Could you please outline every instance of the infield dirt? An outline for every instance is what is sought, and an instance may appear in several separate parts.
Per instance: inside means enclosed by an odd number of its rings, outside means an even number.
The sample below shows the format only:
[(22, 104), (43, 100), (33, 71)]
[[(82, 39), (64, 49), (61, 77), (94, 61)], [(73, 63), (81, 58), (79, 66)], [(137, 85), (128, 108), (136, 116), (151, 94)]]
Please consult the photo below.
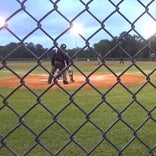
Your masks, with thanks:
[[(75, 74), (74, 77), (75, 82), (72, 82), (68, 84), (64, 85), (61, 79), (60, 81), (59, 79), (58, 84), (61, 86), (65, 88), (71, 89), (75, 89), (80, 87), (83, 86), (83, 88), (90, 88), (91, 86), (91, 85), (97, 88), (99, 88), (110, 87), (114, 85), (118, 82), (116, 77), (112, 74), (94, 74), (89, 77), (89, 79), (88, 79), (82, 75), (78, 74)], [(30, 75), (26, 77), (25, 77), (24, 81), (26, 86), (30, 87), (32, 89), (45, 89), (49, 87), (51, 85), (47, 83), (48, 75)], [(133, 74), (125, 74), (120, 77), (120, 82), (125, 85), (131, 85), (144, 83), (146, 80), (144, 76), (137, 75)], [(20, 80), (19, 78), (15, 77), (10, 77), (12, 78), (8, 78), (2, 79), (0, 81), (0, 86), (12, 88), (15, 88), (21, 85)], [(57, 89), (58, 87), (59, 89), (59, 86), (55, 84), (53, 86), (53, 83), (51, 88)], [(21, 87), (24, 88), (24, 86)], [(120, 84), (119, 82), (118, 85)], [(87, 84), (88, 83), (90, 84)]]

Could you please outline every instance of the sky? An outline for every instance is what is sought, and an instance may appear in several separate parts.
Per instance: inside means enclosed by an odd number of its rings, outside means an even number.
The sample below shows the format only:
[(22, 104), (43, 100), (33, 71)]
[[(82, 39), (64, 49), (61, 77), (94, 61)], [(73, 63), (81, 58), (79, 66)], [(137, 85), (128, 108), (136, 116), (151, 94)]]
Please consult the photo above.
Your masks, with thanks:
[[(7, 27), (8, 29), (1, 27), (1, 19), (0, 22), (0, 46), (8, 44), (12, 42), (17, 42), (17, 43), (21, 40), (28, 43), (41, 44), (45, 48), (51, 48), (54, 44), (54, 39), (58, 44), (65, 43), (70, 50), (70, 48), (83, 47), (89, 43), (90, 47), (101, 40), (106, 39), (112, 40), (112, 36), (119, 36), (121, 32), (128, 31), (132, 28), (130, 23), (134, 23), (135, 27), (135, 31), (130, 31), (130, 34), (133, 35), (139, 33), (146, 39), (155, 34), (156, 30), (156, 4), (155, 0), (0, 0), (0, 19), (4, 18), (7, 23)], [(77, 25), (77, 30), (72, 29), (71, 25)], [(116, 11), (116, 6), (114, 6), (118, 4), (119, 12)], [(145, 11), (145, 6), (148, 10), (148, 12)], [(103, 25), (104, 29), (101, 29)], [(123, 18), (125, 17), (128, 21)], [(122, 18), (121, 14), (124, 16)]]

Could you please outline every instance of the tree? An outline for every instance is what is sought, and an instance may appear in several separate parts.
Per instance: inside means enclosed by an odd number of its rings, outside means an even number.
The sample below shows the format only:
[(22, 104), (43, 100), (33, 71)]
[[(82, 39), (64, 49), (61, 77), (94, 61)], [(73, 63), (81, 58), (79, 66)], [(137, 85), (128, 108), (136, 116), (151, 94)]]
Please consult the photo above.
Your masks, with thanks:
[(138, 36), (134, 35), (133, 36), (128, 33), (124, 31), (125, 32), (123, 32), (120, 34), (121, 46), (127, 53), (128, 54), (132, 57), (138, 54), (136, 53), (139, 51), (140, 47), (140, 42), (136, 39), (138, 39)]
[(101, 40), (99, 43), (95, 44), (94, 43), (94, 48), (96, 52), (100, 54), (101, 56), (105, 56), (107, 54), (111, 47), (111, 42), (109, 40), (105, 39), (106, 40)]
[[(93, 47), (86, 47), (85, 49), (76, 47), (78, 48), (69, 49), (69, 55), (77, 58), (97, 58), (98, 56), (105, 57), (117, 58), (126, 57), (130, 57), (128, 58), (135, 57), (146, 58), (150, 56), (149, 53), (151, 50), (152, 53), (156, 53), (156, 36), (152, 36), (152, 38), (150, 38), (148, 42), (140, 36), (138, 35), (130, 35), (129, 32), (123, 31), (119, 36), (115, 36), (112, 40), (105, 39), (101, 40), (97, 43), (94, 44)], [(0, 56), (7, 56), (13, 58), (29, 58), (48, 57), (48, 53), (50, 49), (44, 48), (41, 44), (37, 44), (31, 43), (33, 42), (23, 44), (19, 43), (13, 43), (13, 42), (5, 46), (1, 46), (0, 49)], [(149, 42), (150, 44), (150, 49), (149, 49), (147, 45)], [(52, 51), (54, 50), (53, 48)]]

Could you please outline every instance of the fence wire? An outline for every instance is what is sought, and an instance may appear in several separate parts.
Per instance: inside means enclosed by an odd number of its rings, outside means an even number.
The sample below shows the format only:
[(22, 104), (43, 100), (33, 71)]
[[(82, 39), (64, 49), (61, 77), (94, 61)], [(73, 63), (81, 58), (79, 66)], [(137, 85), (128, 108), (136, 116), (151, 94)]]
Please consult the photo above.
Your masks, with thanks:
[[(36, 26), (32, 31), (30, 31), (22, 38), (14, 31), (10, 25), (5, 25), (1, 30), (5, 30), (19, 42), (19, 46), (14, 49), (9, 51), (8, 55), (4, 56), (1, 60), (1, 71), (5, 70), (15, 77), (19, 80), (19, 84), (11, 90), (6, 90), (0, 93), (0, 122), (5, 122), (5, 126), (0, 128), (0, 155), (87, 155), (135, 155), (138, 151), (140, 155), (148, 155), (152, 156), (156, 155), (156, 142), (155, 135), (145, 129), (150, 126), (147, 130), (156, 129), (156, 105), (154, 104), (150, 107), (145, 106), (145, 103), (138, 96), (143, 93), (145, 88), (148, 84), (154, 92), (156, 87), (155, 83), (150, 79), (155, 72), (155, 68), (147, 74), (137, 63), (136, 58), (144, 49), (148, 47), (152, 49), (149, 45), (150, 41), (146, 41), (141, 33), (137, 30), (135, 26), (144, 15), (147, 15), (156, 22), (155, 16), (150, 13), (150, 6), (154, 5), (154, 0), (146, 2), (137, 0), (137, 4), (142, 7), (143, 12), (132, 22), (129, 18), (120, 11), (120, 7), (126, 0), (115, 1), (107, 0), (110, 5), (114, 8), (104, 19), (100, 19), (89, 9), (94, 1), (77, 0), (72, 3), (79, 3), (82, 7), (72, 20), (58, 7), (62, 0), (49, 0), (49, 4), (51, 8), (48, 12), (44, 13), (41, 19), (37, 19), (27, 7), (27, 3), (33, 2), (29, 0), (19, 1), (21, 0), (14, 0), (20, 7), (11, 14), (6, 21), (7, 23), (21, 13), (29, 17)], [(103, 61), (87, 75), (83, 70), (75, 64), (71, 62), (70, 66), (76, 70), (84, 77), (85, 81), (73, 91), (67, 89), (59, 83), (54, 83), (50, 85), (45, 89), (41, 91), (36, 91), (27, 84), (26, 78), (38, 68), (50, 75), (50, 69), (45, 68), (43, 57), (48, 54), (50, 50), (58, 47), (58, 40), (70, 30), (73, 22), (77, 20), (82, 15), (89, 16), (99, 24), (99, 28), (86, 39), (81, 33), (79, 36), (85, 44), (79, 49), (73, 57), (74, 60), (82, 50), (87, 48), (99, 56), (98, 52), (90, 46), (91, 40), (102, 30), (116, 41), (114, 47), (103, 56), (101, 56)], [(28, 53), (32, 54), (37, 63), (22, 76), (10, 64), (10, 57), (19, 47), (24, 47)], [(26, 39), (31, 37), (36, 30), (40, 30), (47, 38), (51, 40), (52, 47), (39, 57), (35, 56), (32, 50), (27, 48), (25, 44)], [(123, 52), (129, 56), (130, 64), (119, 74), (109, 66), (106, 60), (109, 55), (118, 46)], [(134, 56), (130, 56), (119, 42), (132, 31), (136, 33), (146, 43), (142, 49), (137, 52)], [(114, 14), (118, 14), (129, 26), (129, 30), (122, 36), (121, 40), (115, 38), (112, 31), (109, 31), (106, 26), (107, 22)], [(106, 89), (100, 89), (93, 84), (90, 80), (93, 75), (101, 68), (105, 69), (116, 78), (116, 82)], [(57, 37), (52, 36), (43, 26), (44, 21), (50, 16), (53, 17), (54, 13), (59, 15), (62, 21), (66, 21), (68, 25), (65, 30), (61, 30)], [(125, 85), (121, 78), (133, 68), (137, 69), (138, 73), (144, 76), (145, 82), (133, 91), (130, 86)], [(126, 98), (125, 102), (122, 107), (120, 103), (125, 97), (117, 93), (114, 102), (109, 96), (118, 90), (118, 85), (120, 85)], [(143, 114), (143, 119), (137, 118), (137, 115), (131, 117), (131, 107), (135, 107), (138, 114)], [(67, 121), (63, 121), (69, 111), (75, 119), (71, 118)], [(59, 88), (56, 94), (50, 90), (57, 86)], [(90, 91), (83, 91), (86, 85), (90, 86)], [(94, 92), (96, 96), (94, 98), (86, 95)], [(23, 86), (26, 89), (21, 96), (20, 91)], [(103, 116), (99, 116), (96, 111), (103, 111)], [(56, 99), (60, 93), (64, 100)], [(85, 107), (85, 103), (90, 104), (90, 109)], [(27, 93), (34, 101), (27, 99)], [(95, 103), (91, 100), (98, 99)], [(21, 103), (24, 105), (21, 111)], [(86, 94), (83, 97), (80, 93)], [(51, 98), (46, 96), (51, 94)], [(126, 136), (123, 140), (122, 135)], [(107, 6), (103, 6), (104, 10)], [(79, 98), (84, 102), (80, 102)], [(8, 112), (6, 116), (4, 112)], [(45, 113), (45, 117), (41, 115)], [(27, 22), (24, 26), (27, 27)], [(52, 103), (57, 100), (57, 103)], [(38, 114), (34, 113), (37, 110)], [(129, 121), (130, 117), (133, 119)], [(148, 104), (148, 100), (145, 102)], [(110, 115), (107, 114), (109, 111)], [(98, 120), (95, 116), (99, 118)], [(38, 129), (35, 127), (37, 125)]]

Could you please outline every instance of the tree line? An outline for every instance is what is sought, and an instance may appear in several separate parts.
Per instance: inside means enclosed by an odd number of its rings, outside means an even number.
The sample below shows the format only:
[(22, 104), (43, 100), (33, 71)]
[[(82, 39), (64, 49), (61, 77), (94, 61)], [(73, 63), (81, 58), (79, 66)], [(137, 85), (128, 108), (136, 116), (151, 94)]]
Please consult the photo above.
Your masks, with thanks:
[[(139, 58), (143, 58), (156, 57), (156, 36), (153, 36), (147, 40), (143, 39), (144, 38), (139, 35), (131, 35), (127, 32), (123, 31), (119, 36), (113, 37), (112, 36), (112, 40), (105, 39), (101, 40), (97, 43), (94, 44), (93, 47), (87, 46), (84, 48), (79, 48), (79, 47), (71, 49), (68, 49), (69, 55), (75, 58), (96, 59), (97, 57), (112, 58), (122, 58), (120, 57), (127, 58), (133, 58), (131, 57)], [(2, 57), (17, 58), (39, 58), (37, 57), (43, 58), (47, 58), (51, 57), (51, 55), (55, 50), (56, 49), (51, 49), (45, 48), (40, 44), (35, 44), (31, 42), (22, 44), (20, 43), (13, 43), (13, 42), (4, 46), (0, 46), (0, 56)]]

